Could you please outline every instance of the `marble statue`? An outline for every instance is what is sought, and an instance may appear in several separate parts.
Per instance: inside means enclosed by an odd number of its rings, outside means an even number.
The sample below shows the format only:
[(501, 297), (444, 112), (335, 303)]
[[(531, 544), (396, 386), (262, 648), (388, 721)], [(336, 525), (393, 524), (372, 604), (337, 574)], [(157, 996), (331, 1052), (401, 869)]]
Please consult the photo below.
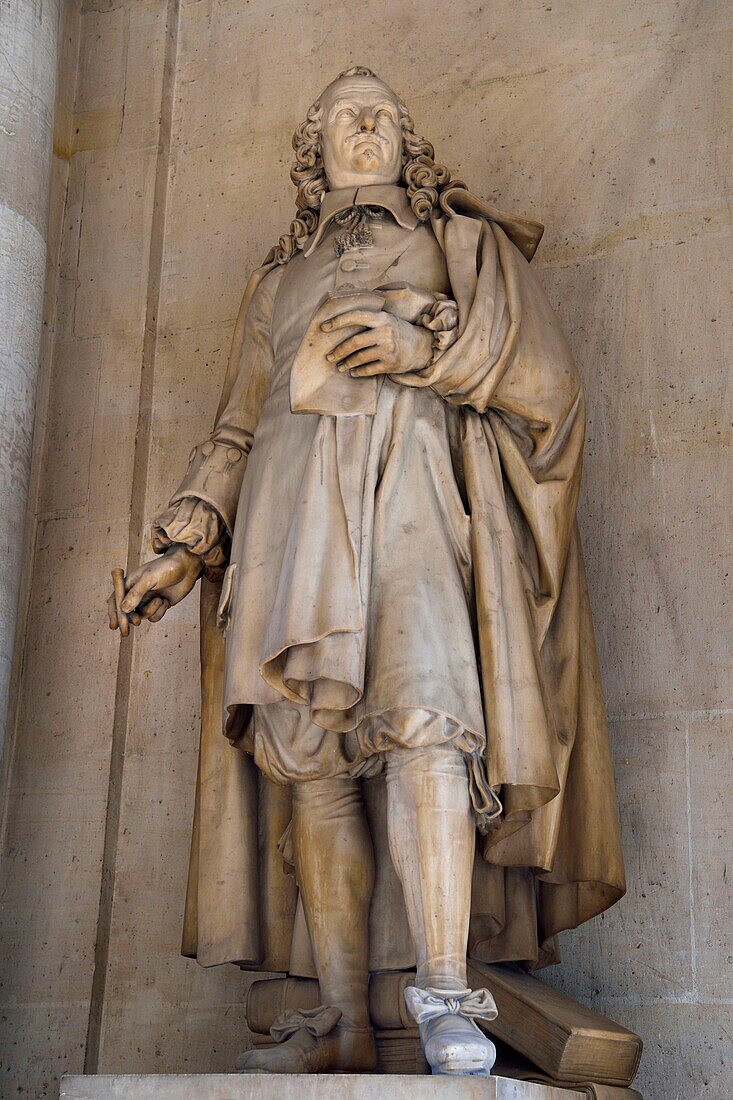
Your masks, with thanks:
[(275, 1046), (245, 1053), (237, 1063), (244, 1072), (373, 1071), (376, 1052), (366, 993), (370, 972), (417, 969), (404, 997), (434, 1074), (490, 1074), (496, 1051), (480, 1025), (497, 1014), (490, 992), (467, 986), (466, 959), (516, 961), (531, 969), (557, 961), (556, 934), (599, 914), (622, 896), (625, 886), (603, 700), (576, 520), (584, 434), (584, 396), (565, 339), (530, 266), (543, 227), (480, 201), (439, 162), (395, 93), (369, 70), (358, 66), (330, 83), (295, 132), (296, 219), (247, 284), (213, 433), (191, 451), (188, 471), (153, 529), (157, 558), (132, 571), (109, 601), (110, 626), (156, 622), (202, 580), (202, 739), (183, 949), (206, 966), (231, 961), (249, 969), (318, 977), (321, 1006), (284, 1014), (272, 1028)]

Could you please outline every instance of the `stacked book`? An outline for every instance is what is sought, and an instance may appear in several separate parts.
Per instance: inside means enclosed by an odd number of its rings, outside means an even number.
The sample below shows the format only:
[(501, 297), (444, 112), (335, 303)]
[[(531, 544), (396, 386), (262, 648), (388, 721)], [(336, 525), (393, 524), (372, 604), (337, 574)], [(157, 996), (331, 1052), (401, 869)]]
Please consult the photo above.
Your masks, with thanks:
[[(500, 1010), (497, 1018), (485, 1027), (496, 1040), (503, 1055), (502, 1074), (577, 1087), (584, 1084), (588, 1096), (614, 1100), (631, 1100), (639, 1095), (629, 1088), (637, 1072), (642, 1050), (640, 1037), (515, 967), (469, 962), (468, 980), (472, 988), (489, 988)], [(421, 1050), (416, 1028), (404, 1005), (404, 988), (414, 982), (414, 974), (407, 972), (373, 973), (370, 982), (370, 1011), (375, 1030), (380, 1073), (423, 1073), (430, 1072)], [(247, 1021), (256, 1046), (270, 1045), (269, 1029), (276, 1017), (286, 1010), (315, 1008), (320, 1002), (318, 982), (312, 979), (284, 977), (254, 982), (250, 988), (247, 1005)]]

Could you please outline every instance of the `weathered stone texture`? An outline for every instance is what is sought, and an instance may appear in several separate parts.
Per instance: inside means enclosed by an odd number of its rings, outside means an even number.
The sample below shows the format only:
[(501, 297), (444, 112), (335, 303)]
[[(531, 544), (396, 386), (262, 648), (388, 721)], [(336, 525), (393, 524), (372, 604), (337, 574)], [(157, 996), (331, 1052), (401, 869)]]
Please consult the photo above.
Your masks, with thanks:
[[(33, 565), (7, 802), (2, 873), (3, 920), (1, 953), (3, 1089), (24, 1088), (31, 1096), (53, 1095), (55, 1078), (66, 1068), (84, 1068), (99, 925), (117, 688), (117, 652), (99, 610), (106, 599), (111, 565), (127, 561), (153, 201), (149, 180), (157, 149), (149, 127), (140, 129), (137, 147), (75, 147), (74, 103), (108, 109), (112, 93), (124, 104), (124, 79), (115, 84), (103, 71), (117, 64), (117, 13), (108, 12), (109, 30), (100, 11), (81, 12), (71, 0), (65, 6), (64, 51), (54, 157), (54, 213), (63, 211), (56, 277), (46, 303), (45, 330), (54, 335), (45, 344), (41, 398), (36, 430), (37, 475), (33, 498)], [(130, 5), (123, 22), (133, 25), (143, 9), (166, 22), (157, 3)], [(146, 88), (161, 88), (162, 75), (151, 62)], [(149, 59), (153, 33), (139, 50)], [(77, 76), (79, 44), (84, 57)], [(157, 128), (159, 107), (151, 107)]]
[(614, 721), (611, 726), (629, 889), (623, 900), (600, 919), (590, 923), (586, 929), (564, 939), (564, 966), (554, 973), (552, 983), (590, 1004), (597, 997), (614, 1006), (616, 1018), (623, 1017), (626, 1004), (679, 1001), (692, 987), (691, 913), (689, 876), (680, 873), (689, 859), (686, 769), (686, 721), (667, 716), (660, 719)]
[(732, 1000), (730, 974), (733, 967), (733, 886), (730, 860), (733, 855), (733, 827), (731, 823), (729, 784), (730, 763), (733, 756), (733, 723), (730, 714), (711, 714), (692, 719), (688, 731), (690, 774), (689, 798), (691, 855), (692, 859), (691, 901), (693, 914), (694, 960), (697, 989), (701, 1001), (712, 1005)]
[[(648, 1045), (639, 1081), (646, 1100), (724, 1093), (733, 1070), (729, 1032), (731, 1003), (729, 734), (731, 695), (725, 556), (731, 533), (726, 448), (730, 446), (730, 179), (733, 108), (728, 88), (733, 16), (729, 3), (682, 1), (469, 4), (405, 3), (247, 3), (242, 0), (94, 1), (78, 16), (79, 85), (57, 114), (57, 160), (69, 165), (55, 292), (45, 311), (54, 334), (37, 515), (38, 529), (8, 821), (7, 928), (3, 972), (14, 1080), (37, 1083), (82, 1065), (91, 1005), (89, 1068), (105, 1072), (226, 1070), (245, 1043), (242, 1001), (247, 980), (233, 968), (207, 972), (177, 957), (197, 753), (197, 608), (194, 600), (176, 609), (156, 628), (143, 627), (123, 655), (103, 620), (109, 568), (148, 555), (146, 527), (182, 473), (191, 444), (207, 430), (215, 409), (231, 331), (247, 274), (290, 223), (294, 193), (287, 177), (292, 129), (323, 84), (348, 64), (368, 63), (405, 95), (419, 129), (435, 141), (438, 155), (485, 198), (548, 223), (536, 263), (575, 353), (588, 393), (588, 443), (580, 519), (609, 706), (630, 886), (629, 894), (607, 917), (565, 938), (565, 967), (547, 978), (641, 1033)], [(49, 895), (59, 907), (57, 921), (26, 915)]]
[[(273, 1081), (265, 1076), (224, 1074), (200, 1076), (185, 1075), (68, 1077), (61, 1084), (61, 1100), (205, 1100), (268, 1100), (273, 1094)], [(397, 1100), (525, 1100), (582, 1100), (582, 1093), (500, 1077), (490, 1079), (437, 1077), (425, 1078), (397, 1075), (390, 1079), (391, 1094)], [(276, 1084), (278, 1100), (372, 1100), (383, 1095), (384, 1083), (376, 1076), (344, 1074), (303, 1076), (286, 1074), (278, 1077)]]
[(0, 749), (4, 738), (21, 585), (20, 578), (25, 548), (25, 520), (28, 497), (41, 330), (51, 174), (51, 140), (58, 58), (59, 0), (51, 0), (43, 6), (27, 1), (0, 6), (0, 234), (0, 494)]

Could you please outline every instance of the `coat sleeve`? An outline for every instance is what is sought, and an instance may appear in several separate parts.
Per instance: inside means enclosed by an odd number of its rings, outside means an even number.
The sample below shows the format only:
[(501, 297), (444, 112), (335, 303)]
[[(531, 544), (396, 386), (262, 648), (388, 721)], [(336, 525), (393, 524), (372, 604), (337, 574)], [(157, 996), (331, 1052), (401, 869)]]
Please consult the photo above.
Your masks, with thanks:
[(498, 225), (481, 218), (456, 215), (444, 226), (443, 246), (459, 315), (459, 337), (435, 362), (415, 376), (401, 375), (398, 380), (405, 385), (430, 386), (448, 402), (479, 414), (490, 422), (501, 459), (502, 472), (516, 500), (523, 522), (515, 526), (523, 544), (524, 557), (534, 580), (542, 634), (551, 617), (560, 588), (574, 519), (580, 480), (584, 427), (584, 406), (580, 383), (566, 340), (528, 261)]
[(184, 543), (202, 556), (213, 579), (219, 574), (226, 560), (247, 458), (252, 446), (254, 431), (267, 395), (273, 359), (271, 323), (275, 295), (283, 267), (267, 267), (254, 273), (246, 290), (235, 328), (228, 370), (214, 428), (210, 435), (192, 449), (186, 474), (171, 498), (168, 507), (153, 523), (153, 545), (156, 552), (164, 552), (172, 542)]

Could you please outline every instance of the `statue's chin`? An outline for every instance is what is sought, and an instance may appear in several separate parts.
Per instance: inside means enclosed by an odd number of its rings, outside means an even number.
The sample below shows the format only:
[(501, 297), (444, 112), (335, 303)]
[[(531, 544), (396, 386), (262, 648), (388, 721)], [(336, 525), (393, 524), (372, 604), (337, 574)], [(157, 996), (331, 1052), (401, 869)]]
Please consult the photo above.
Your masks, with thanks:
[(351, 161), (349, 168), (333, 174), (337, 176), (338, 183), (329, 177), (329, 187), (361, 186), (377, 184), (393, 184), (399, 181), (399, 169), (395, 170), (390, 166), (386, 165), (382, 154), (370, 156), (366, 153), (360, 151)]
[(384, 162), (382, 157), (371, 149), (367, 149), (358, 153), (353, 159), (351, 168), (354, 173), (369, 175), (384, 174)]
[(368, 147), (350, 151), (352, 155), (342, 159), (340, 164), (331, 164), (326, 157), (326, 172), (329, 188), (335, 190), (342, 188), (381, 184), (394, 184), (399, 181), (401, 165), (386, 161), (383, 149)]

